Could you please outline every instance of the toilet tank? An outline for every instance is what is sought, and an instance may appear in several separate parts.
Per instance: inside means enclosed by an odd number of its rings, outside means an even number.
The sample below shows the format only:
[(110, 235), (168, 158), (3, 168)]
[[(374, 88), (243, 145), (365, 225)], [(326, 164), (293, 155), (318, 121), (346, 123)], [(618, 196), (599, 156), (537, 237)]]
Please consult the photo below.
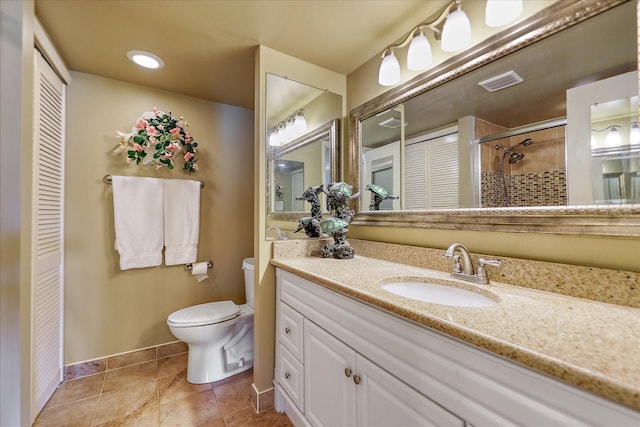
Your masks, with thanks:
[(242, 263), (242, 267), (244, 274), (245, 289), (246, 299), (246, 304), (250, 307), (254, 308), (254, 258), (245, 258)]

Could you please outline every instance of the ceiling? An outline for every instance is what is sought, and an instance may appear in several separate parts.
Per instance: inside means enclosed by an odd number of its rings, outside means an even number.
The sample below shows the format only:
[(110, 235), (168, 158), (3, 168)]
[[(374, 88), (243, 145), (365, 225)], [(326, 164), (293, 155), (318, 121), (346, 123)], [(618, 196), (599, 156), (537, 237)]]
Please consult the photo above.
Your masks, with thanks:
[[(36, 14), (67, 66), (71, 70), (166, 90), (231, 105), (253, 109), (254, 99), (254, 56), (256, 47), (261, 44), (319, 66), (347, 75), (382, 51), (387, 46), (406, 34), (409, 28), (429, 17), (442, 8), (448, 1), (400, 0), (289, 0), (282, 1), (244, 0), (35, 0)], [(131, 50), (144, 50), (158, 55), (166, 64), (160, 71), (143, 69), (128, 61), (126, 53)]]

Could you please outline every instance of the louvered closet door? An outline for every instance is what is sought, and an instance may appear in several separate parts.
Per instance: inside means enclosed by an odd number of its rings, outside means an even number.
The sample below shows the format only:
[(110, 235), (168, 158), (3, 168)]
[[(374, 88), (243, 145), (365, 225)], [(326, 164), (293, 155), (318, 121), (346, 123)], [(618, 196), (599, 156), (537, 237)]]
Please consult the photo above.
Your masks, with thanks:
[(34, 152), (32, 248), (32, 397), (36, 412), (43, 407), (63, 378), (63, 264), (64, 162), (64, 100), (65, 86), (38, 51), (35, 51), (35, 62), (36, 78), (34, 100)]

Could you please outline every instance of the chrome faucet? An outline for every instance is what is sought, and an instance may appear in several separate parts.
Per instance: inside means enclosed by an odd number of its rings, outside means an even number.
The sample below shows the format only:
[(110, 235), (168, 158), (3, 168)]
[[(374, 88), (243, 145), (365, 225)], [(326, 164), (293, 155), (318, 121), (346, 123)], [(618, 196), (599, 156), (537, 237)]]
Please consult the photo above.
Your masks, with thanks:
[[(491, 260), (480, 258), (477, 270), (474, 269), (473, 263), (470, 254), (465, 246), (459, 243), (453, 243), (447, 250), (444, 255), (446, 259), (453, 259), (454, 265), (451, 275), (457, 278), (475, 283), (484, 284), (489, 284), (489, 279), (485, 267), (486, 265), (498, 267), (502, 264), (499, 260)], [(462, 265), (460, 262), (460, 256), (455, 253), (458, 252), (462, 255)]]
[(281, 230), (276, 226), (273, 225), (267, 228), (267, 232), (276, 231), (276, 239), (279, 240), (287, 240), (288, 238), (286, 232)]

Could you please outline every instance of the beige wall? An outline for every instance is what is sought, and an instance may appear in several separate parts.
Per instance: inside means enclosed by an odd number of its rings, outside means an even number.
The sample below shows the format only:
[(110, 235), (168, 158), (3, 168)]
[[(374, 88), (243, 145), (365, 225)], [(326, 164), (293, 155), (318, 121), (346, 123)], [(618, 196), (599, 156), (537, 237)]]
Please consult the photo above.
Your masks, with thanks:
[(266, 72), (282, 76), (313, 86), (325, 89), (342, 96), (342, 111), (345, 111), (346, 101), (346, 76), (322, 68), (261, 45), (256, 51), (255, 72), (255, 166), (255, 213), (254, 232), (255, 236), (254, 249), (256, 255), (255, 272), (255, 336), (254, 385), (259, 393), (272, 388), (275, 353), (275, 270), (269, 263), (272, 253), (271, 242), (266, 241), (266, 214), (267, 210), (265, 197), (266, 191), (266, 116), (265, 112), (266, 98)]
[[(242, 259), (253, 255), (253, 111), (80, 73), (74, 73), (67, 94), (66, 214), (65, 295), (65, 365), (155, 345), (175, 340), (166, 325), (166, 317), (175, 310), (199, 303), (229, 299), (239, 304), (245, 302)], [(113, 207), (112, 188), (101, 181), (106, 174), (204, 180), (205, 187), (201, 194), (199, 260), (211, 260), (215, 263), (207, 280), (199, 283), (180, 266), (158, 267), (120, 271), (114, 244)], [(180, 170), (129, 165), (114, 150), (118, 144), (114, 137), (117, 131), (128, 131), (143, 112), (152, 110), (154, 106), (175, 116), (182, 116), (191, 123), (189, 129), (198, 145), (200, 172), (189, 175)]]

